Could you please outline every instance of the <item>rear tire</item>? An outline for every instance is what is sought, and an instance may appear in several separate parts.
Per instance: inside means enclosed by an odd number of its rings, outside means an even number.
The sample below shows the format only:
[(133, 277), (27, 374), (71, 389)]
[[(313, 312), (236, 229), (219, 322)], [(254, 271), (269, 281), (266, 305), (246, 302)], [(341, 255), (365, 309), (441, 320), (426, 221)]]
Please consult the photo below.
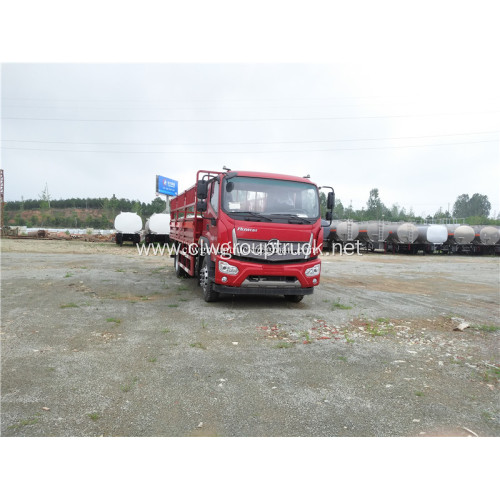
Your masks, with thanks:
[(294, 303), (298, 303), (301, 302), (304, 297), (304, 295), (285, 295), (285, 299), (290, 302)]
[(219, 299), (219, 293), (214, 290), (214, 283), (210, 275), (209, 268), (211, 261), (208, 255), (204, 257), (202, 265), (199, 274), (199, 282), (203, 292), (203, 297), (206, 302), (213, 302)]

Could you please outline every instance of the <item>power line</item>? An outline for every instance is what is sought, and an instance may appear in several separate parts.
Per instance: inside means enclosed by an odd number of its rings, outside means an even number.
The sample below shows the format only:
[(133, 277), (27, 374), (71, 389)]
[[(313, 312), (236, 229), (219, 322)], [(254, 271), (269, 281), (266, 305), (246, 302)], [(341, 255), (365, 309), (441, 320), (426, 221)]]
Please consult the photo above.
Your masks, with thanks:
[(2, 139), (1, 142), (33, 143), (40, 144), (61, 144), (84, 145), (117, 145), (140, 146), (188, 146), (233, 145), (250, 145), (273, 144), (305, 144), (322, 143), (345, 142), (355, 142), (393, 140), (414, 139), (442, 137), (448, 137), (474, 135), (494, 134), (498, 134), (498, 131), (485, 131), (483, 132), (473, 132), (449, 134), (441, 134), (414, 136), (386, 137), (373, 138), (351, 139), (312, 140), (276, 141), (254, 142), (230, 142), (208, 143), (143, 143), (121, 142), (89, 142), (57, 141), (28, 140), (6, 139)]
[(370, 119), (391, 118), (403, 118), (433, 116), (450, 116), (474, 114), (485, 114), (498, 113), (497, 109), (487, 111), (468, 111), (462, 112), (440, 113), (409, 114), (393, 115), (378, 115), (356, 116), (324, 117), (298, 118), (260, 118), (226, 119), (132, 119), (90, 119), (68, 118), (57, 118), (43, 117), (39, 118), (29, 117), (3, 117), (2, 120), (39, 121), (87, 122), (134, 122), (138, 123), (151, 122), (168, 122), (172, 123), (193, 122), (262, 122), (285, 121), (321, 121), (344, 120)]
[(470, 144), (487, 143), (498, 142), (498, 139), (494, 140), (473, 141), (448, 143), (441, 143), (417, 145), (395, 146), (348, 148), (320, 149), (310, 150), (296, 150), (252, 151), (116, 151), (94, 150), (81, 150), (47, 149), (31, 148), (9, 147), (2, 148), (8, 150), (41, 151), (52, 152), (83, 153), (104, 153), (127, 154), (258, 154), (281, 153), (306, 153), (319, 152), (342, 151), (376, 150), (389, 149), (400, 149), (420, 147), (447, 146)]
[(221, 110), (242, 109), (253, 110), (257, 107), (263, 109), (310, 109), (311, 107), (332, 108), (339, 108), (360, 107), (360, 104), (333, 104), (317, 103), (319, 104), (297, 105), (276, 105), (272, 106), (266, 105), (243, 106), (239, 105), (206, 107), (168, 107), (156, 106), (152, 107), (124, 106), (115, 107), (111, 106), (101, 107), (103, 106), (86, 106), (84, 107), (77, 105), (64, 106), (64, 107), (53, 105), (28, 105), (6, 104), (2, 106), (5, 108), (28, 109), (67, 109), (90, 110), (98, 109), (103, 111), (112, 110), (144, 110), (157, 111), (161, 110), (174, 111), (186, 111), (209, 110)]
[[(96, 102), (104, 103), (111, 102), (126, 102), (149, 103), (166, 103), (170, 102), (174, 103), (185, 102), (225, 102), (229, 103), (240, 102), (260, 102), (307, 101), (338, 101), (338, 97), (290, 97), (268, 98), (241, 98), (229, 99), (225, 98), (215, 99), (129, 99), (74, 99), (22, 97), (4, 97), (3, 101), (31, 101), (64, 102), (81, 102), (85, 103)], [(346, 97), (347, 100), (381, 100), (385, 101), (395, 99), (389, 96), (358, 96), (356, 97)], [(395, 98), (397, 99), (407, 98), (404, 96), (400, 96)]]

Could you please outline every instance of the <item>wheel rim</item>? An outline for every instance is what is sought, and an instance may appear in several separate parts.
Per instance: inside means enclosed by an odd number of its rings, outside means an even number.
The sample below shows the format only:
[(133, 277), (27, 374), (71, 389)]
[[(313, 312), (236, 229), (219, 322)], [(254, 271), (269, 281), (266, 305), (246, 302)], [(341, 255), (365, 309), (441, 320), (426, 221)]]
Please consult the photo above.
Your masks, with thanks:
[(199, 280), (201, 288), (204, 290), (206, 289), (208, 282), (208, 267), (206, 264), (201, 268), (200, 273), (200, 280)]

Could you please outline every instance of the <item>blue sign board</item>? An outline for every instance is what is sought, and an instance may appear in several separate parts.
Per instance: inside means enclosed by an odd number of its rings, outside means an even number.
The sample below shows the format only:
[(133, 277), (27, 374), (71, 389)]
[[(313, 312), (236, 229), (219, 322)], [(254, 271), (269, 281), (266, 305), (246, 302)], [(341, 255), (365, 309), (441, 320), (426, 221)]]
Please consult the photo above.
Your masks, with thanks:
[(177, 196), (178, 192), (178, 181), (174, 180), (158, 175), (157, 176), (157, 192), (161, 194), (172, 196)]

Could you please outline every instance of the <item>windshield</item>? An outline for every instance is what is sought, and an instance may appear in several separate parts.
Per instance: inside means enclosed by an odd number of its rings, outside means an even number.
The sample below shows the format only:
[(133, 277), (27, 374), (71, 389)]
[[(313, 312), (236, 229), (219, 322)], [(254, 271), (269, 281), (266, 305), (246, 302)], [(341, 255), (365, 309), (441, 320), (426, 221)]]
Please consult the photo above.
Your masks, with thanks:
[(319, 215), (319, 201), (317, 187), (309, 183), (273, 179), (236, 176), (224, 181), (222, 201), (224, 211), (232, 216), (236, 215), (265, 216), (280, 219), (284, 217), (300, 219), (317, 219)]

